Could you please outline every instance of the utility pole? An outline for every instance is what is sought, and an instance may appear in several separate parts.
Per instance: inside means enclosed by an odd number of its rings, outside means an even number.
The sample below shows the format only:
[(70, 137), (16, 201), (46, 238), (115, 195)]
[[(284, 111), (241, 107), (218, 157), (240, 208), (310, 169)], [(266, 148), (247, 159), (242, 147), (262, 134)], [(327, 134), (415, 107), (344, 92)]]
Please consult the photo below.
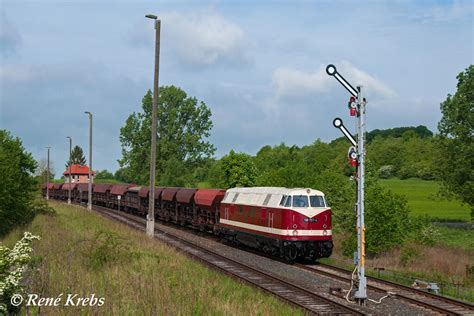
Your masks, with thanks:
[(66, 137), (69, 139), (70, 150), (69, 151), (69, 161), (68, 165), (69, 177), (68, 198), (68, 203), (70, 206), (71, 202), (71, 168), (72, 160), (71, 162), (72, 146), (72, 138), (69, 136)]
[(44, 147), (47, 148), (47, 178), (46, 195), (46, 200), (49, 200), (49, 187), (50, 169), (50, 148), (52, 147)]
[(154, 79), (153, 95), (152, 114), (151, 139), (150, 175), (149, 204), (149, 208), (147, 218), (146, 234), (150, 237), (154, 237), (155, 213), (155, 194), (156, 160), (156, 148), (157, 126), (157, 109), (159, 90), (159, 64), (160, 42), (160, 37), (161, 21), (154, 15), (149, 14), (144, 17), (155, 20), (155, 56)]
[(342, 119), (338, 118), (334, 119), (333, 124), (335, 127), (340, 129), (353, 146), (349, 148), (348, 157), (352, 165), (357, 167), (356, 180), (357, 178), (357, 199), (356, 203), (357, 217), (357, 237), (358, 245), (356, 257), (357, 259), (357, 277), (355, 281), (355, 292), (352, 297), (361, 305), (365, 305), (367, 298), (367, 285), (365, 273), (365, 224), (364, 214), (365, 198), (364, 194), (365, 188), (365, 130), (366, 126), (365, 119), (365, 107), (367, 102), (362, 93), (362, 87), (357, 85), (357, 90), (345, 80), (343, 76), (338, 73), (335, 65), (328, 65), (326, 71), (328, 75), (333, 76), (350, 92), (352, 96), (349, 101), (348, 105), (351, 116), (357, 116), (357, 142), (344, 126)]
[(92, 210), (92, 113), (87, 111), (83, 113), (90, 115), (89, 116), (90, 127), (89, 140), (89, 172), (88, 177), (89, 175), (88, 190), (88, 204), (87, 206), (88, 210)]

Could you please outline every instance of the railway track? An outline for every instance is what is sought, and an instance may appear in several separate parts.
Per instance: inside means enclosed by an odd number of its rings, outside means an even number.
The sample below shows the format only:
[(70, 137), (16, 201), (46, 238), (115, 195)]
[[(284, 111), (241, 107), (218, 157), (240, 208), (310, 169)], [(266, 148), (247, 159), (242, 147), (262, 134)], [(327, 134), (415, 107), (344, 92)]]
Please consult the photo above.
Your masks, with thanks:
[[(282, 299), (311, 313), (321, 315), (364, 315), (364, 313), (354, 307), (342, 304), (329, 299), (322, 295), (310, 291), (297, 285), (288, 282), (276, 276), (229, 258), (177, 236), (168, 233), (155, 227), (156, 238), (215, 269), (223, 272), (239, 280), (242, 280), (248, 283), (272, 294)], [(128, 214), (93, 205), (93, 209), (106, 216), (140, 230), (144, 230), (146, 224), (144, 219)]]
[[(469, 303), (456, 300), (415, 289), (392, 282), (372, 277), (367, 277), (367, 288), (378, 292), (389, 293), (387, 292), (394, 293), (394, 297), (404, 300), (408, 302), (439, 313), (451, 315), (474, 315), (474, 305)], [(304, 264), (296, 264), (297, 267), (333, 278), (348, 282), (349, 285), (351, 281), (351, 271), (328, 265), (319, 263), (310, 265)]]

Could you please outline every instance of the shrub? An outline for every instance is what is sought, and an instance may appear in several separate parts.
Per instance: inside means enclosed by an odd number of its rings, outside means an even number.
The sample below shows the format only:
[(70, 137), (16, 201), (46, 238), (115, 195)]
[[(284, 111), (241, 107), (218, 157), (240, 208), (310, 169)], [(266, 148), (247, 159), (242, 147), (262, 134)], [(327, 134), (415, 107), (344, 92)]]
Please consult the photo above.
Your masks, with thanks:
[(85, 241), (85, 245), (83, 248), (86, 265), (92, 268), (99, 268), (106, 264), (117, 262), (124, 258), (129, 249), (128, 245), (124, 243), (123, 239), (113, 232), (100, 230), (96, 233), (93, 239)]
[(39, 240), (40, 236), (35, 236), (28, 232), (25, 232), (23, 238), (16, 243), (14, 247), (10, 249), (4, 246), (0, 246), (0, 314), (12, 314), (19, 311), (19, 307), (12, 306), (10, 300), (14, 294), (21, 294), (24, 288), (20, 285), (20, 281), (26, 268), (31, 259), (30, 254), (32, 250), (30, 243), (34, 240)]
[[(407, 233), (409, 226), (409, 211), (405, 197), (393, 193), (389, 190), (385, 189), (379, 185), (378, 180), (373, 171), (372, 166), (369, 161), (367, 165), (365, 199), (365, 228), (366, 232), (365, 236), (366, 252), (369, 255), (377, 255), (395, 246), (401, 245), (406, 239)], [(350, 226), (346, 225), (346, 228), (352, 227), (346, 232), (352, 232), (350, 237), (354, 240), (343, 243), (343, 252), (350, 255), (356, 248), (357, 243), (355, 242), (357, 236), (354, 229), (355, 225), (355, 210), (347, 214), (352, 217)]]
[(419, 217), (410, 219), (408, 231), (411, 233), (407, 234), (407, 239), (415, 243), (420, 243), (425, 245), (432, 246), (436, 244), (439, 239), (441, 235), (439, 228), (431, 224), (430, 218), (427, 216), (423, 217)]
[(32, 201), (32, 208), (35, 214), (39, 214), (54, 215), (56, 214), (56, 210), (48, 205), (46, 201), (41, 198), (38, 198)]
[(414, 261), (418, 256), (418, 251), (415, 246), (410, 244), (402, 248), (400, 254), (400, 261), (401, 265), (405, 266)]
[(379, 177), (383, 179), (387, 179), (394, 176), (394, 173), (395, 169), (393, 165), (386, 165), (379, 168), (378, 173)]

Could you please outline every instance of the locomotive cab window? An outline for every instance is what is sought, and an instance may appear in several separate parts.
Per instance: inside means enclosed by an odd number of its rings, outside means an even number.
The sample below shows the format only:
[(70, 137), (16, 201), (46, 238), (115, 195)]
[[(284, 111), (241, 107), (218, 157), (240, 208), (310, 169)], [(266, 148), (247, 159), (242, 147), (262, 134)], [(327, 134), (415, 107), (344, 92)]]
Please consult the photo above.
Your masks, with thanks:
[(291, 207), (291, 196), (287, 196), (285, 203), (285, 207)]
[(305, 207), (309, 207), (308, 196), (304, 195), (294, 195), (293, 198), (293, 207), (301, 208)]
[(323, 196), (313, 195), (311, 196), (310, 197), (310, 201), (311, 207), (323, 207), (327, 206), (325, 204), (324, 198)]
[(284, 206), (285, 204), (285, 200), (286, 202), (287, 195), (283, 195), (280, 202), (280, 206)]

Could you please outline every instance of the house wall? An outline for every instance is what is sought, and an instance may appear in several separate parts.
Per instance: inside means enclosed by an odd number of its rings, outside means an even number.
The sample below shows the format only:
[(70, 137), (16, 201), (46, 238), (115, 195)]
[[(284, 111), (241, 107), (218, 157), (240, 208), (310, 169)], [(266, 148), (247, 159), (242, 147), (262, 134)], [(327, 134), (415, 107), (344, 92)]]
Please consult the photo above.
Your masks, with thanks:
[[(87, 183), (89, 182), (88, 175), (78, 175), (72, 174), (71, 177), (71, 183)], [(65, 178), (65, 183), (69, 183), (69, 175), (65, 175), (64, 180)], [(94, 183), (94, 177), (92, 174), (92, 183)]]

